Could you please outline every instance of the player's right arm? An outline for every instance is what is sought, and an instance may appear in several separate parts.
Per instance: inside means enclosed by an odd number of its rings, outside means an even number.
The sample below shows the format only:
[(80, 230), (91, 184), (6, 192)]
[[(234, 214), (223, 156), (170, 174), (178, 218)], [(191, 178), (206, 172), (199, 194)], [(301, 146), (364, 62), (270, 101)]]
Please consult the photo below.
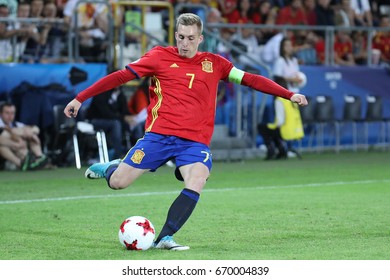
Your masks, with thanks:
[(134, 73), (127, 69), (122, 69), (124, 70), (119, 70), (108, 75), (102, 78), (86, 89), (80, 92), (72, 101), (68, 103), (64, 110), (64, 114), (68, 117), (76, 117), (81, 106), (84, 101), (92, 97), (109, 90), (117, 87), (123, 84), (136, 78)]

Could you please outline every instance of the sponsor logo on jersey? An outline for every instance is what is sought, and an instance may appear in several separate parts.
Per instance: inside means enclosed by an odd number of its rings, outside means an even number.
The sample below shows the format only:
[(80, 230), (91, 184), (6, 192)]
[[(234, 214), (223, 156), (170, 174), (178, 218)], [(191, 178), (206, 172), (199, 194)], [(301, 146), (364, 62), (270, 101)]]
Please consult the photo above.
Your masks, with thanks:
[(201, 62), (202, 66), (202, 71), (209, 73), (213, 73), (213, 66), (211, 61), (206, 61), (208, 60)]
[(137, 164), (140, 164), (142, 160), (145, 155), (145, 153), (141, 150), (137, 149), (134, 153), (132, 157), (131, 158), (132, 161)]
[(179, 66), (175, 63), (174, 63), (169, 67), (172, 68), (179, 68)]

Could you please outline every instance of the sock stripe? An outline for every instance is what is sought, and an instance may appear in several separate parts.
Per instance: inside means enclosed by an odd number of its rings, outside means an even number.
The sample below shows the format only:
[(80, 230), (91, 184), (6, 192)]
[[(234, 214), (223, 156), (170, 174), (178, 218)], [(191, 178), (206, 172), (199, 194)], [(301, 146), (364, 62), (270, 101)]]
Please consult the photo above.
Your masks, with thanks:
[(106, 176), (105, 176), (108, 186), (112, 189), (113, 189), (110, 184), (110, 178), (114, 171), (118, 168), (119, 164), (114, 164), (109, 166), (106, 172)]
[(196, 192), (188, 189), (183, 189), (181, 193), (184, 195), (185, 195), (196, 202), (198, 202), (200, 196), (199, 193)]

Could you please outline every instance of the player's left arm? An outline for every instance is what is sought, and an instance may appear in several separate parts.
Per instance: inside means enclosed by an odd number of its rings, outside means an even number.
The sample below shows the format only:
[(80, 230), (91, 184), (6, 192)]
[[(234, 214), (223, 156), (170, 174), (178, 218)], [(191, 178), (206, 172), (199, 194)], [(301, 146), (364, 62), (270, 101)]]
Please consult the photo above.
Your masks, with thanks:
[(302, 106), (304, 106), (308, 104), (306, 97), (302, 94), (294, 93), (286, 89), (270, 79), (263, 76), (249, 73), (239, 69), (234, 66), (230, 71), (228, 77), (229, 81), (237, 84), (247, 86), (259, 91), (269, 94), (281, 97), (292, 101)]

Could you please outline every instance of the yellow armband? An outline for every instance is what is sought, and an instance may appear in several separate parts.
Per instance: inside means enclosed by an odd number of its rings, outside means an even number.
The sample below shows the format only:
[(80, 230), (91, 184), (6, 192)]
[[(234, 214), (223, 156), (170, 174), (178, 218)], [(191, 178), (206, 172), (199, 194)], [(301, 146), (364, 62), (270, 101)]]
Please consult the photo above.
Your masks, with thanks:
[(241, 70), (236, 68), (237, 67), (233, 67), (230, 72), (228, 78), (229, 78), (229, 82), (232, 82), (237, 84), (241, 84), (241, 82), (245, 72)]

